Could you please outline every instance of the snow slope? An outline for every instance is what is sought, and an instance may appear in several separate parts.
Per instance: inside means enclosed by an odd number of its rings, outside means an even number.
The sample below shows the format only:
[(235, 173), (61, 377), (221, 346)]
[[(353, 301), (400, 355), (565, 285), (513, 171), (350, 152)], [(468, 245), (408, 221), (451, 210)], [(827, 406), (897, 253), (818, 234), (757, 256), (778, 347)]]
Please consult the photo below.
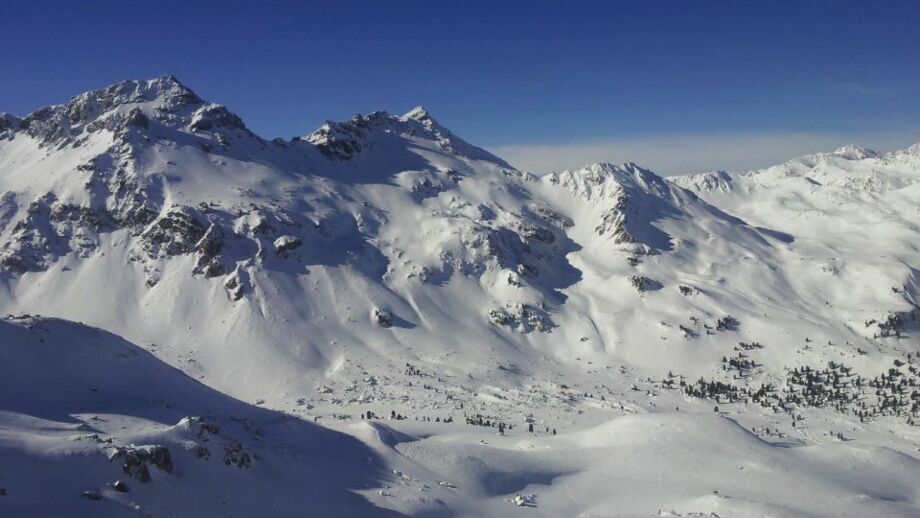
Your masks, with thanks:
[[(0, 373), (4, 389), (0, 395), (0, 453), (4, 459), (0, 485), (7, 493), (1, 503), (5, 516), (126, 516), (253, 515), (268, 511), (280, 516), (296, 516), (312, 502), (322, 501), (329, 515), (386, 514), (347, 490), (381, 482), (388, 477), (373, 452), (353, 438), (280, 413), (251, 406), (206, 387), (160, 361), (141, 348), (103, 330), (60, 320), (27, 317), (0, 321)], [(131, 465), (132, 453), (165, 450), (165, 459), (138, 460), (139, 469)], [(118, 479), (126, 483), (129, 491), (122, 493), (109, 486)], [(84, 495), (85, 490), (105, 497), (97, 503)]]
[[(455, 136), (420, 107), (400, 117), (381, 112), (333, 123), (293, 140), (264, 141), (227, 108), (207, 102), (169, 75), (149, 81), (127, 81), (21, 117), (0, 114), (0, 314), (47, 316), (6, 319), (0, 353), (10, 359), (1, 378), (4, 446), (35, 478), (14, 487), (0, 470), (1, 505), (47, 505), (50, 513), (76, 499), (90, 510), (136, 502), (153, 516), (187, 508), (203, 477), (236, 477), (219, 487), (260, 487), (260, 496), (245, 503), (227, 496), (229, 505), (294, 514), (310, 498), (328, 495), (330, 515), (386, 513), (500, 516), (522, 511), (549, 516), (713, 512), (722, 515), (852, 516), (917, 514), (917, 494), (907, 481), (917, 471), (920, 329), (920, 234), (920, 146), (887, 155), (850, 147), (750, 173), (713, 173), (665, 179), (635, 164), (600, 164), (536, 177)], [(245, 442), (235, 417), (262, 422), (275, 447), (256, 445), (258, 478), (182, 457), (176, 473), (155, 476), (134, 501), (103, 487), (121, 468), (105, 459), (100, 444), (73, 446), (70, 434), (85, 424), (126, 445), (135, 435), (182, 453), (192, 436), (180, 420), (205, 414)], [(62, 463), (61, 495), (40, 503), (33, 492), (50, 470), (44, 463)], [(129, 432), (98, 428), (86, 413), (113, 415)], [(120, 375), (119, 356), (128, 356), (144, 390)], [(287, 493), (293, 480), (310, 480), (315, 494)], [(56, 337), (34, 346), (36, 333), (47, 326)], [(694, 465), (705, 461), (720, 466), (700, 477)], [(83, 490), (101, 491), (102, 502), (80, 498)], [(182, 487), (186, 496), (167, 494), (159, 486)], [(169, 412), (150, 401), (171, 401)]]

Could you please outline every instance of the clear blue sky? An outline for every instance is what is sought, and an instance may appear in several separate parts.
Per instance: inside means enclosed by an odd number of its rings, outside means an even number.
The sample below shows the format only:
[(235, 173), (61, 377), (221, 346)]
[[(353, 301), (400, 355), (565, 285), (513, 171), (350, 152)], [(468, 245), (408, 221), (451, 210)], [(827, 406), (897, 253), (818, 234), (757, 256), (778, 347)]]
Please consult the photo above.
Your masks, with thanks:
[(453, 131), (482, 146), (514, 152), (515, 146), (549, 146), (662, 136), (761, 135), (765, 134), (842, 135), (871, 139), (920, 140), (920, 1), (661, 2), (567, 1), (422, 2), (329, 0), (322, 2), (266, 1), (79, 1), (1, 0), (2, 40), (0, 55), (0, 110), (22, 115), (42, 105), (63, 102), (76, 93), (128, 78), (148, 78), (171, 72), (206, 99), (227, 105), (264, 137), (299, 135), (323, 122), (383, 108), (397, 114), (421, 103)]

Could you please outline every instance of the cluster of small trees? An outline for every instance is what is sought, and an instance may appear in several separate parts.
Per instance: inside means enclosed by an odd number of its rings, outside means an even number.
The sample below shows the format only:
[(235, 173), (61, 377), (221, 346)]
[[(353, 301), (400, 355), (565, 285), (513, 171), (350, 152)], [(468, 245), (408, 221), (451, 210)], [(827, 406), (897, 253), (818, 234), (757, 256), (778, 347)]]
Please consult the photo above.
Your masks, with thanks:
[(722, 369), (726, 371), (738, 371), (735, 375), (736, 379), (748, 377), (759, 365), (752, 359), (746, 356), (743, 351), (738, 353), (737, 357), (727, 357), (723, 356), (722, 361)]
[(716, 327), (716, 331), (733, 331), (738, 329), (741, 324), (739, 320), (729, 315), (728, 315), (717, 320)]
[[(718, 319), (715, 326), (715, 331), (719, 332), (730, 331), (737, 331), (741, 324), (739, 320), (729, 315), (726, 316)], [(690, 319), (695, 326), (701, 326), (704, 328), (707, 335), (714, 335), (712, 326), (705, 323), (697, 317), (691, 315)], [(697, 334), (692, 328), (681, 325), (679, 326), (685, 337), (691, 338), (697, 336)]]
[(853, 376), (850, 368), (836, 362), (830, 361), (826, 369), (818, 370), (805, 366), (788, 371), (786, 380), (787, 388), (784, 399), (785, 402), (798, 405), (822, 408), (830, 407), (839, 412), (846, 413), (860, 397), (861, 387), (865, 384), (860, 376)]
[(510, 431), (513, 427), (513, 424), (506, 425), (495, 418), (490, 418), (481, 414), (475, 414), (475, 416), (467, 415), (465, 417), (466, 424), (470, 425), (488, 427), (500, 428), (502, 432), (506, 429)]
[[(465, 420), (468, 425), (496, 428), (499, 434), (504, 435), (506, 431), (510, 431), (514, 429), (514, 424), (507, 424), (495, 418), (490, 418), (477, 413), (476, 415), (466, 415)], [(527, 432), (532, 434), (535, 433), (534, 424), (528, 418), (527, 425)], [(551, 429), (548, 427), (545, 428), (546, 433), (550, 433), (555, 436), (557, 432), (555, 428)]]
[(760, 342), (755, 341), (748, 343), (742, 341), (738, 343), (740, 344), (734, 350), (742, 350), (749, 351), (757, 349), (761, 349), (764, 347)]
[[(876, 415), (907, 415), (909, 423), (914, 424), (914, 419), (920, 416), (920, 372), (913, 363), (913, 359), (908, 355), (908, 367), (907, 374), (899, 369), (905, 364), (897, 361), (888, 371), (868, 381), (868, 386), (873, 389), (878, 403), (874, 408), (875, 414), (870, 414), (865, 418), (870, 418)], [(859, 410), (866, 411), (862, 406)]]
[(688, 384), (683, 381), (680, 382), (680, 389), (688, 396), (710, 400), (722, 403), (734, 403), (752, 401), (753, 395), (748, 387), (736, 385), (715, 380), (706, 380), (701, 376), (696, 383)]
[[(439, 417), (435, 417), (435, 418), (433, 422), (430, 416), (425, 416), (420, 419), (420, 420), (428, 422), (447, 423), (451, 423), (453, 422), (453, 418), (449, 416), (443, 419)], [(419, 420), (418, 418), (415, 420)]]
[[(697, 382), (688, 384), (680, 377), (670, 373), (662, 383), (663, 388), (680, 390), (688, 396), (724, 403), (756, 403), (775, 410), (791, 411), (798, 407), (830, 408), (838, 412), (856, 415), (864, 422), (883, 416), (906, 417), (908, 424), (915, 425), (920, 417), (920, 370), (914, 364), (914, 360), (909, 354), (906, 363), (898, 359), (894, 360), (894, 367), (870, 380), (854, 374), (851, 367), (832, 361), (823, 370), (805, 366), (787, 369), (785, 384), (779, 388), (767, 382), (756, 387), (700, 378)], [(737, 369), (742, 373), (753, 365), (748, 358), (723, 358), (723, 370)]]
[(404, 374), (408, 376), (421, 376), (423, 375), (422, 371), (417, 368), (410, 363), (406, 363), (405, 368)]
[[(452, 423), (453, 422), (453, 418), (449, 416), (443, 419), (437, 415), (434, 420), (429, 416), (422, 416), (420, 417), (415, 417), (416, 422), (417, 421)], [(361, 413), (361, 419), (383, 419), (373, 411), (369, 410)], [(395, 410), (391, 410), (389, 419), (394, 420), (407, 420), (408, 417), (396, 412)]]

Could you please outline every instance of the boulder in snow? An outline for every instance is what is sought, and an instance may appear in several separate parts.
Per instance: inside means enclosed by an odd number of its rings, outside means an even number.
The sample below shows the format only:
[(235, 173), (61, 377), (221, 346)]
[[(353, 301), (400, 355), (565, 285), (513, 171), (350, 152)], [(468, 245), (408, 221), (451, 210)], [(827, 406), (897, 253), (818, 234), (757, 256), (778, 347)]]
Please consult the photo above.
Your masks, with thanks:
[(385, 328), (389, 328), (393, 326), (393, 315), (388, 311), (384, 310), (380, 308), (374, 308), (372, 315), (372, 320), (377, 326)]
[(302, 244), (302, 240), (297, 237), (289, 235), (285, 235), (278, 238), (274, 242), (274, 247), (277, 254), (282, 257), (286, 257), (290, 251), (300, 247)]

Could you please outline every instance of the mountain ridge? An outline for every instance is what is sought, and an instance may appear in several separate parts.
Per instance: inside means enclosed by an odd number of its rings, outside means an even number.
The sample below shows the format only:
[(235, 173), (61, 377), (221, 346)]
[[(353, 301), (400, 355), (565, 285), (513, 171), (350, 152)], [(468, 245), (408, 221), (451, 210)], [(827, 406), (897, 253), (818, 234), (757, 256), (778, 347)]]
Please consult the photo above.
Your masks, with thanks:
[[(329, 444), (366, 445), (388, 469), (365, 478), (350, 464), (360, 495), (380, 508), (422, 515), (505, 516), (508, 508), (562, 515), (581, 514), (556, 481), (572, 484), (602, 513), (620, 512), (602, 488), (609, 463), (630, 462), (633, 446), (671, 468), (670, 457), (701, 462), (697, 447), (680, 436), (724, 438), (741, 459), (725, 458), (719, 480), (737, 480), (744, 499), (713, 498), (710, 488), (688, 500), (682, 490), (700, 491), (693, 472), (675, 470), (683, 485), (666, 495), (688, 513), (789, 509), (788, 515), (825, 513), (808, 504), (751, 494), (736, 466), (796, 460), (801, 480), (867, 448), (879, 448), (880, 467), (856, 486), (871, 495), (877, 479), (897, 489), (897, 499), (866, 498), (835, 513), (913, 515), (916, 497), (884, 469), (916, 470), (916, 423), (920, 418), (920, 307), (920, 225), (920, 145), (893, 153), (873, 153), (854, 147), (803, 157), (759, 171), (664, 178), (636, 164), (595, 164), (537, 177), (459, 138), (418, 107), (399, 117), (375, 111), (287, 140), (264, 141), (226, 108), (209, 103), (168, 75), (151, 81), (119, 83), (38, 112), (25, 127), (11, 117), (0, 118), (0, 310), (0, 332), (12, 342), (45, 344), (0, 351), (25, 366), (23, 375), (0, 376), (0, 393), (20, 395), (0, 421), (17, 439), (1, 444), (26, 466), (38, 462), (19, 445), (43, 426), (58, 430), (40, 455), (103, 450), (71, 444), (67, 421), (35, 422), (27, 394), (40, 393), (27, 373), (56, 356), (73, 359), (48, 370), (62, 381), (47, 388), (50, 398), (72, 386), (91, 391), (101, 419), (123, 424), (145, 449), (115, 450), (133, 474), (163, 446), (183, 469), (170, 473), (150, 465), (153, 481), (135, 493), (150, 509), (179, 509), (164, 480), (191, 491), (213, 474), (245, 495), (246, 473), (214, 471), (181, 445), (200, 440), (196, 415), (209, 399), (180, 415), (157, 402), (182, 396), (164, 391), (143, 416), (87, 386), (91, 377), (130, 364), (106, 390), (140, 397), (144, 389), (130, 385), (130, 368), (140, 369), (138, 379), (192, 385), (245, 402), (227, 407), (246, 415), (283, 412), (264, 440), (244, 422), (225, 416), (220, 425), (237, 435), (212, 439), (228, 447), (233, 470), (242, 457), (233, 439), (266, 457), (252, 458), (254, 469), (323, 477), (297, 435), (311, 428), (283, 423), (312, 420), (336, 431)], [(79, 413), (76, 426), (99, 427), (98, 439), (125, 442), (119, 431)], [(114, 476), (95, 458), (66, 472)], [(603, 465), (572, 445), (584, 439), (605, 450)], [(655, 513), (663, 493), (643, 493), (641, 513)], [(856, 485), (814, 488), (833, 500)], [(97, 491), (104, 504), (126, 498), (108, 487)], [(121, 344), (97, 358), (95, 327), (103, 344)], [(290, 496), (290, 482), (259, 471)], [(87, 347), (66, 350), (70, 333)], [(159, 362), (182, 371), (159, 375)], [(144, 361), (118, 363), (119, 353)], [(653, 468), (642, 476), (661, 480)]]

